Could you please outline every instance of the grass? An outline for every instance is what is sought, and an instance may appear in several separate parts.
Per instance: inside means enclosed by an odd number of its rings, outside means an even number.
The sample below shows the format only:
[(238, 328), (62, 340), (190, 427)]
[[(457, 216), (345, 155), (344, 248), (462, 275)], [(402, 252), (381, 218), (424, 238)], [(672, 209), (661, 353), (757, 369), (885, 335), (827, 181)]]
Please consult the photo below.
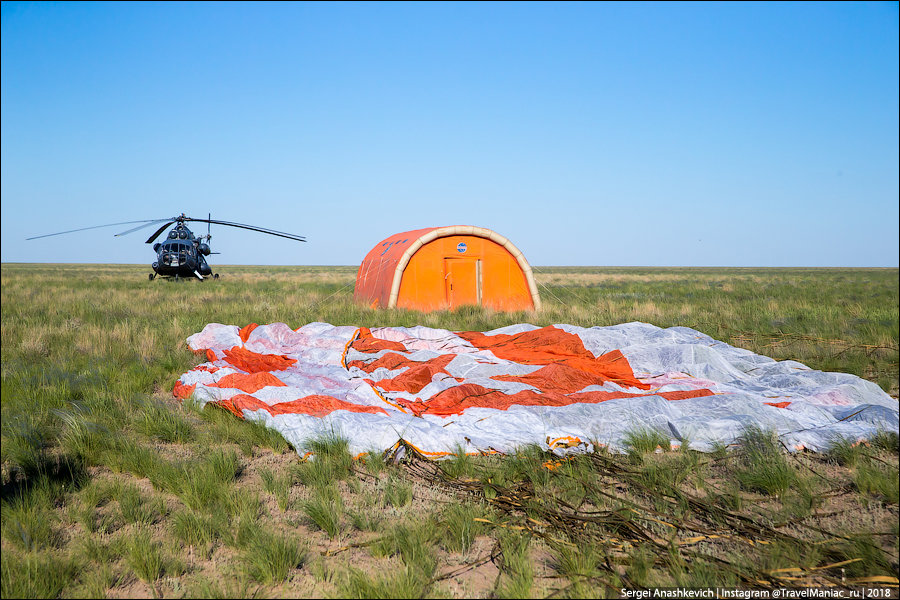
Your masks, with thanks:
[(337, 481), (346, 479), (351, 475), (353, 460), (348, 450), (348, 440), (337, 435), (331, 434), (318, 439), (309, 440), (306, 450), (312, 453), (312, 457), (296, 466), (295, 471), (298, 479), (303, 485), (321, 488), (327, 488)]
[(405, 585), (411, 585), (418, 586), (419, 592), (415, 597), (419, 597), (427, 590), (437, 566), (437, 561), (432, 541), (434, 529), (430, 519), (420, 519), (410, 522), (401, 522), (388, 529), (386, 533), (373, 544), (372, 551), (374, 555), (383, 557), (398, 556), (404, 566)]
[(338, 596), (345, 598), (357, 598), (361, 599), (372, 598), (388, 600), (393, 600), (399, 598), (417, 598), (424, 597), (428, 586), (428, 581), (423, 579), (420, 573), (405, 566), (398, 572), (372, 575), (351, 567), (342, 576), (337, 585)]
[[(898, 549), (897, 433), (885, 432), (863, 445), (841, 440), (828, 455), (786, 455), (765, 432), (749, 432), (742, 447), (703, 455), (688, 449), (670, 450), (667, 432), (632, 431), (627, 457), (598, 453), (562, 461), (533, 446), (507, 458), (460, 455), (439, 465), (385, 464), (377, 451), (354, 461), (338, 431), (294, 450), (279, 434), (214, 407), (183, 406), (170, 395), (175, 380), (200, 360), (186, 349), (185, 338), (211, 322), (235, 324), (284, 322), (295, 328), (314, 320), (356, 326), (411, 325), (481, 331), (521, 322), (591, 326), (642, 320), (664, 327), (682, 324), (756, 353), (864, 376), (896, 396), (898, 387), (898, 273), (896, 269), (723, 269), (535, 268), (546, 311), (506, 314), (471, 308), (426, 314), (372, 310), (351, 302), (355, 267), (225, 267), (218, 282), (147, 282), (145, 268), (123, 265), (3, 265), (2, 270), (2, 405), (2, 498), (2, 597), (161, 595), (217, 597), (317, 596), (370, 597), (603, 596), (632, 585), (740, 585), (769, 576), (764, 569), (797, 568), (806, 582), (821, 582), (819, 573), (840, 581), (840, 569), (820, 569), (846, 559), (846, 577), (896, 576)], [(724, 536), (681, 546), (675, 543), (699, 535), (692, 527)]]
[(184, 546), (188, 547), (211, 548), (216, 540), (224, 538), (227, 524), (222, 515), (210, 515), (188, 509), (177, 512), (173, 517), (171, 523), (173, 533), (177, 539), (181, 541)]
[(658, 451), (663, 452), (670, 450), (671, 446), (671, 436), (664, 432), (652, 429), (636, 429), (628, 432), (624, 439), (624, 445), (629, 455), (639, 460), (642, 455)]
[(800, 479), (796, 470), (791, 467), (774, 433), (754, 428), (749, 428), (739, 437), (741, 467), (736, 470), (736, 476), (742, 487), (747, 490), (776, 496), (785, 494), (791, 487), (800, 484)]
[(334, 538), (341, 531), (341, 520), (344, 511), (342, 498), (337, 488), (332, 485), (325, 487), (319, 487), (313, 491), (312, 498), (302, 503), (302, 510), (314, 525), (327, 533), (329, 537)]
[(137, 487), (129, 484), (124, 484), (116, 495), (122, 517), (125, 523), (143, 525), (150, 525), (160, 518), (164, 512), (164, 507), (161, 501), (157, 497), (156, 501), (149, 501), (145, 499)]
[(141, 529), (131, 535), (125, 543), (125, 561), (137, 577), (153, 586), (157, 580), (165, 574), (177, 574), (180, 569), (180, 565), (173, 561), (164, 554), (161, 543), (152, 539), (149, 530)]
[(276, 534), (264, 529), (260, 529), (252, 537), (245, 546), (242, 556), (242, 562), (251, 580), (263, 584), (283, 583), (290, 575), (293, 570), (298, 569), (303, 565), (307, 557), (307, 550), (295, 537), (287, 534)]
[(495, 592), (499, 598), (528, 598), (533, 597), (532, 589), (534, 584), (534, 568), (528, 552), (530, 540), (527, 536), (515, 533), (506, 533), (500, 538), (499, 543), (502, 556), (501, 573)]
[(482, 534), (487, 530), (482, 521), (487, 515), (485, 508), (481, 503), (466, 502), (451, 504), (444, 508), (440, 515), (438, 528), (441, 536), (442, 544), (448, 551), (458, 553), (465, 553), (469, 551), (478, 535)]
[(40, 553), (27, 553), (23, 555), (4, 552), (2, 563), (2, 575), (0, 575), (0, 594), (5, 598), (49, 598), (58, 597), (71, 583), (78, 566), (71, 562), (54, 556)]

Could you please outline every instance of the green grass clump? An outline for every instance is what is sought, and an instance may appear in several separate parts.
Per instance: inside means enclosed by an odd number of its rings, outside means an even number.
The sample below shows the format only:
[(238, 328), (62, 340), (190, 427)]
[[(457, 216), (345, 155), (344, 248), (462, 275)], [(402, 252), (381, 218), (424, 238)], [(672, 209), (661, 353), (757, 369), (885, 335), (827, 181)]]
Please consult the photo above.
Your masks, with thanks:
[(433, 544), (434, 528), (429, 518), (415, 523), (402, 522), (393, 526), (372, 545), (372, 553), (377, 556), (387, 556), (398, 555), (406, 568), (411, 581), (418, 581), (424, 585), (429, 582), (434, 573), (437, 566), (437, 561)]
[(319, 487), (315, 489), (311, 498), (302, 503), (302, 510), (316, 527), (324, 531), (333, 539), (341, 530), (341, 520), (343, 513), (343, 504), (340, 493), (334, 485), (326, 487)]
[(831, 446), (825, 454), (828, 460), (839, 465), (852, 467), (856, 465), (864, 454), (864, 450), (861, 444), (857, 441), (842, 437), (837, 437), (832, 440)]
[(63, 427), (58, 439), (60, 446), (66, 454), (82, 460), (89, 464), (96, 464), (102, 461), (102, 454), (113, 444), (110, 429), (104, 425), (102, 416), (90, 408), (74, 405), (71, 410), (58, 410), (53, 412), (62, 421)]
[(868, 441), (873, 448), (882, 450), (895, 455), (900, 454), (900, 436), (897, 432), (887, 431), (879, 431), (873, 438)]
[(201, 409), (196, 404), (188, 402), (188, 408), (194, 409), (207, 425), (207, 429), (203, 430), (203, 436), (208, 443), (219, 443), (226, 442), (235, 444), (239, 446), (243, 455), (252, 456), (254, 447), (268, 448), (278, 454), (288, 451), (291, 447), (280, 433), (257, 422), (238, 419), (229, 411), (214, 405), (208, 405)]
[(385, 518), (380, 514), (371, 510), (367, 506), (359, 510), (347, 510), (347, 515), (353, 528), (359, 531), (381, 531)]
[(250, 598), (267, 597), (262, 595), (259, 586), (247, 580), (231, 581), (218, 579), (212, 580), (206, 577), (198, 577), (187, 585), (188, 592), (187, 597), (223, 600), (230, 600), (238, 598)]
[(443, 546), (450, 552), (465, 552), (470, 549), (476, 537), (486, 531), (486, 524), (475, 519), (484, 519), (486, 514), (485, 508), (478, 503), (466, 502), (464, 503), (451, 504), (442, 509), (438, 522), (438, 528)]
[(773, 432), (769, 432), (754, 428), (748, 428), (739, 438), (742, 465), (735, 470), (736, 477), (744, 489), (771, 495), (782, 495), (800, 481), (797, 471), (788, 463), (784, 451)]
[(278, 505), (281, 511), (287, 510), (290, 504), (290, 491), (293, 481), (292, 476), (288, 473), (281, 473), (277, 474), (269, 469), (263, 468), (258, 471), (265, 491), (275, 496)]
[(139, 431), (152, 438), (166, 443), (185, 443), (191, 441), (194, 436), (194, 426), (178, 413), (179, 409), (175, 409), (169, 405), (153, 401), (145, 401), (138, 414), (136, 425)]
[(371, 575), (355, 568), (351, 567), (339, 577), (336, 583), (339, 597), (345, 598), (393, 600), (399, 598), (419, 598), (426, 597), (430, 581), (418, 570), (405, 565), (400, 569), (389, 574), (377, 575)]
[(132, 534), (125, 544), (125, 550), (124, 557), (127, 564), (132, 569), (136, 576), (149, 584), (153, 585), (159, 578), (168, 573), (176, 573), (180, 571), (179, 565), (165, 556), (160, 543), (152, 539), (149, 531), (141, 529)]
[(500, 548), (502, 553), (501, 570), (502, 575), (498, 580), (495, 592), (499, 598), (528, 598), (533, 597), (534, 571), (533, 564), (529, 555), (530, 538), (525, 535), (510, 532), (504, 534), (500, 539)]
[(382, 473), (387, 466), (381, 452), (376, 450), (371, 450), (363, 455), (360, 459), (366, 470), (371, 475), (377, 477)]
[(550, 483), (552, 476), (550, 470), (545, 467), (545, 463), (550, 459), (550, 455), (538, 445), (530, 444), (517, 449), (514, 455), (504, 457), (499, 460), (491, 460), (478, 473), (479, 480), (486, 484), (485, 490), (488, 497), (492, 497), (497, 489), (515, 482), (523, 480), (530, 482), (534, 487), (536, 493), (540, 494)]
[(871, 460), (867, 460), (858, 465), (855, 470), (854, 482), (858, 490), (865, 495), (879, 497), (889, 504), (897, 504), (900, 497), (900, 480), (897, 475), (897, 470)]
[(598, 574), (601, 570), (600, 566), (603, 559), (602, 551), (595, 544), (559, 544), (554, 550), (553, 568), (561, 575), (575, 581), (588, 579)]
[(211, 548), (214, 542), (223, 537), (227, 524), (223, 515), (211, 515), (189, 509), (175, 513), (172, 520), (172, 529), (174, 534), (184, 545), (202, 548)]
[(136, 486), (126, 484), (120, 487), (116, 495), (122, 517), (126, 523), (149, 525), (157, 521), (162, 515), (164, 508), (162, 502), (158, 499), (155, 501), (147, 501)]
[(412, 485), (404, 479), (395, 475), (391, 475), (386, 482), (383, 493), (384, 501), (386, 505), (398, 508), (402, 508), (409, 504), (412, 500), (413, 495), (412, 490)]
[(0, 575), (0, 595), (4, 598), (57, 598), (73, 582), (78, 566), (74, 562), (60, 558), (51, 553), (41, 552), (27, 552), (23, 554), (4, 550), (2, 562), (2, 575)]
[[(17, 415), (8, 419), (5, 412), (2, 427), (2, 459), (3, 463), (8, 464), (11, 469), (26, 475), (36, 474), (41, 468), (45, 460), (44, 449), (48, 442), (47, 433), (41, 423), (25, 415)], [(5, 389), (2, 398), (7, 398)]]
[(848, 540), (843, 540), (833, 545), (831, 549), (834, 553), (832, 558), (839, 560), (850, 560), (854, 561), (843, 567), (848, 577), (862, 577), (874, 575), (880, 575), (896, 577), (896, 559), (892, 559), (883, 549), (876, 545), (870, 536), (849, 536)]
[(631, 457), (640, 458), (643, 454), (652, 453), (657, 451), (668, 452), (671, 448), (671, 438), (669, 434), (656, 429), (640, 428), (626, 432), (624, 439), (624, 445), (627, 452)]
[(161, 461), (149, 476), (156, 488), (176, 494), (190, 509), (214, 512), (225, 503), (233, 482), (244, 468), (235, 452), (215, 449), (200, 458), (172, 463)]
[(307, 449), (314, 454), (295, 468), (295, 473), (300, 482), (304, 485), (316, 487), (328, 487), (334, 482), (346, 479), (351, 475), (353, 467), (353, 459), (348, 450), (349, 444), (348, 440), (337, 435), (331, 434), (307, 442)]
[(242, 562), (249, 577), (254, 581), (265, 584), (272, 584), (284, 582), (293, 570), (302, 567), (307, 558), (308, 552), (305, 546), (292, 536), (275, 534), (259, 527), (245, 545), (242, 557)]
[(452, 456), (449, 458), (440, 462), (440, 466), (442, 470), (447, 476), (455, 479), (466, 478), (472, 478), (476, 475), (475, 462), (474, 458), (466, 454), (465, 448), (461, 446), (457, 446)]

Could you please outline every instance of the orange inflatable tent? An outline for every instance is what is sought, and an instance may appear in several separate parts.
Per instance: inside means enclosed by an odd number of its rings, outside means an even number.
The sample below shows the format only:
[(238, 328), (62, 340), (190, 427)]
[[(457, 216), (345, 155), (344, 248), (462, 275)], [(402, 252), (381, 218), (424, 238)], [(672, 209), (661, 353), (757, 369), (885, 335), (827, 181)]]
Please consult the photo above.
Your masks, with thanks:
[(532, 270), (521, 251), (502, 235), (487, 229), (473, 226), (451, 226), (416, 230), (392, 235), (378, 244), (367, 254), (358, 271), (354, 295), (357, 300), (375, 306), (391, 308), (397, 307), (425, 311), (447, 309), (465, 305), (478, 305), (505, 311), (540, 309), (540, 301)]

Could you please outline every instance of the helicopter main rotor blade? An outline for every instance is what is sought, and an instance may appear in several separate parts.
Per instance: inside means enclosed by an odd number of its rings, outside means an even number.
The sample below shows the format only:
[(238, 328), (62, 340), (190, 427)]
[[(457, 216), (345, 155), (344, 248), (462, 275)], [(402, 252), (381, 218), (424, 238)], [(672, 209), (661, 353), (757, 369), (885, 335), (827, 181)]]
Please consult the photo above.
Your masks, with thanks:
[(298, 241), (304, 242), (306, 241), (305, 237), (294, 234), (273, 230), (261, 227), (219, 220), (205, 219), (185, 218), (186, 221), (204, 222), (235, 227), (242, 228)]
[(140, 221), (135, 221), (121, 222), (75, 229), (55, 233), (47, 234), (26, 238), (26, 240), (30, 240), (59, 235), (81, 231), (113, 226), (126, 224), (159, 222), (161, 220), (142, 220)]
[(115, 236), (121, 236), (126, 235), (133, 232), (159, 223), (166, 222), (170, 223), (175, 221), (175, 218), (171, 218), (169, 219), (162, 219), (154, 220), (130, 229), (126, 231), (115, 234)]
[(149, 244), (153, 242), (157, 237), (175, 221), (173, 218), (172, 220), (168, 220), (153, 234), (147, 239), (145, 243)]

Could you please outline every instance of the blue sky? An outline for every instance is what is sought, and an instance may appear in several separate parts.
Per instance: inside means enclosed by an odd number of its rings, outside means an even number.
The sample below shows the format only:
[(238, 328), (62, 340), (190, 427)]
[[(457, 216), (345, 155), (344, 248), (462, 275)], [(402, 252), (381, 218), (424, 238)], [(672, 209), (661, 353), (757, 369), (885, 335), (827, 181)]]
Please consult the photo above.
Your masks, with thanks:
[(898, 111), (898, 3), (409, 3), (2, 3), (2, 261), (150, 263), (153, 257), (142, 232), (113, 238), (124, 226), (25, 242), (25, 237), (97, 224), (187, 215), (243, 222), (307, 236), (305, 244), (214, 225), (215, 264), (358, 264), (371, 247), (392, 233), (429, 226), (470, 224), (491, 228), (511, 239), (534, 265), (763, 266), (898, 266)]

